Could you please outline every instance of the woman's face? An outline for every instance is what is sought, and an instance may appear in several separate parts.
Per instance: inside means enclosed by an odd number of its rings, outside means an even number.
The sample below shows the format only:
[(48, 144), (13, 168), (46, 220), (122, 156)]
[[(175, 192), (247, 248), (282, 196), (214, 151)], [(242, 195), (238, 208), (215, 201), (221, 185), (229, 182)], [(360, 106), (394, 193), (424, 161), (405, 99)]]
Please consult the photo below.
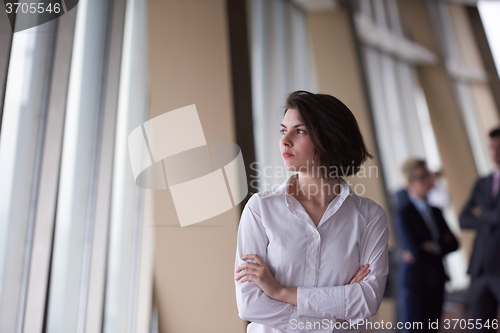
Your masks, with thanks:
[(282, 135), (280, 141), (280, 150), (284, 160), (285, 168), (290, 171), (308, 171), (314, 163), (314, 146), (304, 125), (296, 109), (288, 109), (283, 119), (281, 126), (281, 131)]

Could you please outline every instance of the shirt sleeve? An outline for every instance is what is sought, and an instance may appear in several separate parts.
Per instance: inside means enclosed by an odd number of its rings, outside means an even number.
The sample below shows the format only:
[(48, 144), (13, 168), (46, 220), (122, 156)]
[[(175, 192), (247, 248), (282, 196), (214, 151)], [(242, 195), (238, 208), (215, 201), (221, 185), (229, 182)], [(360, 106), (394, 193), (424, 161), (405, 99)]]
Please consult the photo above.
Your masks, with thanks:
[[(266, 325), (275, 328), (285, 330), (289, 330), (290, 320), (296, 316), (297, 307), (291, 304), (271, 299), (264, 293), (254, 281), (240, 282), (235, 280), (236, 294), (236, 298), (239, 315), (241, 319)], [(247, 254), (257, 254), (267, 263), (267, 253), (268, 239), (265, 228), (262, 223), (261, 217), (255, 210), (250, 207), (252, 203), (256, 203), (256, 198), (254, 194), (249, 200), (242, 213), (238, 230), (237, 243), (237, 248), (235, 262), (235, 269), (246, 261), (240, 258)]]
[[(493, 226), (498, 224), (500, 220), (500, 213), (497, 205), (489, 206), (479, 205), (476, 199), (480, 196), (480, 182), (478, 181), (475, 185), (471, 195), (469, 199), (463, 209), (460, 216), (460, 227), (468, 229), (473, 229), (490, 228)], [(480, 215), (476, 217), (472, 212), (472, 209), (476, 206), (483, 206), (483, 208)]]
[(371, 271), (361, 283), (350, 284), (343, 286), (319, 287), (297, 287), (297, 310), (298, 316), (307, 316), (325, 318), (337, 318), (355, 322), (360, 319), (364, 320), (376, 314), (381, 303), (389, 270), (388, 249), (389, 233), (387, 216), (385, 212), (379, 205), (371, 208), (371, 216), (359, 242), (360, 252), (360, 264), (368, 263)]
[(413, 217), (412, 215), (407, 213), (405, 209), (400, 209), (397, 213), (398, 218), (397, 225), (398, 227), (400, 240), (403, 250), (409, 250), (413, 256), (416, 257), (418, 252), (421, 247), (421, 243), (416, 238), (415, 233), (410, 226), (409, 222)]

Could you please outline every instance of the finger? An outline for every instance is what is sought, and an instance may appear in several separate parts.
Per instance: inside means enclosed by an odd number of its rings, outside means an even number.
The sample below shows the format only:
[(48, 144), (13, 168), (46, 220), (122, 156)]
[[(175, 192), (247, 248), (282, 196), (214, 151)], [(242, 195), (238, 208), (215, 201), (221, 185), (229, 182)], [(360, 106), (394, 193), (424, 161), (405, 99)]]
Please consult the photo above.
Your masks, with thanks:
[(259, 268), (249, 267), (239, 272), (235, 272), (239, 274), (236, 275), (253, 274), (259, 274), (260, 272)]
[(249, 275), (247, 275), (238, 280), (237, 281), (241, 283), (249, 281), (252, 281)]
[(265, 263), (259, 255), (255, 254), (248, 254), (240, 258), (244, 260), (247, 259), (253, 259), (255, 262), (256, 263), (263, 265), (265, 264)]
[(246, 263), (239, 265), (235, 272), (237, 273), (242, 270), (246, 269), (251, 268), (257, 269), (259, 266), (258, 264), (250, 262), (246, 262)]
[(241, 272), (236, 274), (235, 279), (236, 280), (238, 280), (247, 275), (249, 273), (246, 269)]
[(235, 278), (235, 280), (241, 282), (247, 279), (248, 274), (245, 272), (241, 274), (238, 274)]
[(359, 273), (360, 271), (363, 272), (367, 270), (365, 269), (368, 269), (369, 264), (365, 264), (361, 266), (360, 267), (358, 270)]
[(368, 270), (369, 266), (369, 264), (366, 264), (362, 266), (363, 268), (361, 272), (361, 274), (363, 274)]
[(356, 275), (351, 279), (350, 284), (358, 283), (360, 278), (360, 275)]
[(356, 277), (362, 276), (367, 269), (369, 267), (366, 265), (364, 265), (360, 267), (356, 273), (355, 276)]
[(236, 275), (235, 280), (238, 280), (246, 276), (249, 276), (254, 275), (254, 276), (258, 275), (258, 271), (253, 269), (247, 269), (241, 272)]
[(355, 275), (350, 282), (350, 284), (358, 283), (362, 281), (363, 281), (364, 277), (365, 277), (369, 274), (370, 270), (368, 268), (369, 264), (365, 264), (360, 267)]
[(354, 276), (351, 281), (354, 281), (354, 283), (359, 282), (359, 279), (363, 276), (359, 274), (358, 274)]
[(361, 280), (368, 275), (369, 271), (366, 271), (362, 273), (362, 274), (357, 278)]
[(353, 284), (358, 283), (361, 281), (357, 278), (353, 278), (350, 282), (349, 284)]
[(239, 265), (235, 271), (237, 273), (248, 268), (249, 264), (248, 266), (248, 263), (244, 263), (244, 264)]
[(362, 270), (364, 270), (366, 265), (363, 265), (358, 268), (358, 272)]
[(372, 271), (368, 270), (362, 275), (364, 276), (361, 276), (359, 282), (363, 281), (366, 276)]
[(246, 268), (245, 264), (242, 264), (238, 266), (235, 271), (237, 273)]
[(245, 271), (245, 274), (239, 280), (239, 282), (252, 281), (258, 283), (259, 279), (260, 281), (260, 276), (258, 272), (249, 272)]
[(359, 272), (361, 272), (363, 270), (364, 266), (360, 266), (356, 272), (355, 275), (359, 274)]

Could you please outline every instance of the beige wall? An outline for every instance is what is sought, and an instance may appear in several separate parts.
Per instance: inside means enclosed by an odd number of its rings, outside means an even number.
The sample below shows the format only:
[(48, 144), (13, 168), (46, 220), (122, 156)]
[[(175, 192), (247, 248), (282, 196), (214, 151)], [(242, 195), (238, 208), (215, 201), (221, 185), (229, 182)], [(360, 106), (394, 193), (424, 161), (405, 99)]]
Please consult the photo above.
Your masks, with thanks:
[[(345, 9), (339, 8), (334, 11), (308, 14), (307, 18), (310, 31), (319, 92), (334, 95), (350, 108), (357, 120), (367, 146), (374, 159), (364, 163), (365, 168), (375, 167), (379, 170), (378, 177), (372, 171), (372, 177), (360, 178), (352, 177), (348, 178), (353, 189), (358, 184), (363, 184), (366, 190), (363, 196), (370, 198), (379, 204), (389, 213), (389, 209), (382, 181), (379, 155), (376, 149), (375, 136), (372, 130), (370, 117), (363, 87), (361, 72), (357, 59), (354, 41), (354, 36), (350, 26), (348, 14)], [(395, 305), (392, 299), (384, 299), (376, 316), (371, 318), (373, 322), (388, 321), (395, 321)], [(390, 229), (391, 237), (389, 246), (393, 247), (395, 241), (391, 222)]]
[[(234, 142), (233, 117), (230, 75), (229, 49), (226, 23), (225, 0), (148, 0), (151, 90), (151, 117), (191, 104), (196, 104), (207, 141), (219, 141)], [(190, 227), (180, 228), (169, 190), (156, 190), (154, 216), (155, 226), (155, 293), (159, 306), (160, 331), (164, 333), (219, 332), (245, 332), (245, 322), (238, 317), (235, 299), (233, 278), (239, 208), (235, 208), (221, 215)]]

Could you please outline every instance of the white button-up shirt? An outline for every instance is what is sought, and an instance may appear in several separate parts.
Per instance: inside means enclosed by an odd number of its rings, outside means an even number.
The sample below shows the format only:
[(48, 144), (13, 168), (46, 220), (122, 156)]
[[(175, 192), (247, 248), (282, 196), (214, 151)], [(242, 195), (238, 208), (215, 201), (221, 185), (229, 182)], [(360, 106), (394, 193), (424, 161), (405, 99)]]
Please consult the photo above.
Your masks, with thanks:
[[(360, 324), (378, 311), (383, 295), (389, 268), (388, 263), (388, 245), (389, 237), (388, 222), (385, 211), (372, 200), (356, 195), (344, 180), (340, 178), (341, 192), (329, 204), (317, 227), (298, 200), (289, 194), (287, 185), (298, 180), (295, 173), (277, 189), (253, 194), (243, 210), (238, 230), (235, 269), (245, 261), (240, 258), (247, 254), (257, 254), (265, 261), (276, 280), (283, 286), (297, 287), (297, 305), (270, 299), (254, 281), (243, 282), (235, 281), (237, 306), (240, 318), (251, 321), (246, 330), (250, 333), (314, 332), (360, 332), (366, 325), (346, 327), (349, 323)], [(361, 283), (349, 284), (360, 266), (367, 263), (371, 271)], [(347, 320), (342, 329), (334, 326), (337, 318)]]

